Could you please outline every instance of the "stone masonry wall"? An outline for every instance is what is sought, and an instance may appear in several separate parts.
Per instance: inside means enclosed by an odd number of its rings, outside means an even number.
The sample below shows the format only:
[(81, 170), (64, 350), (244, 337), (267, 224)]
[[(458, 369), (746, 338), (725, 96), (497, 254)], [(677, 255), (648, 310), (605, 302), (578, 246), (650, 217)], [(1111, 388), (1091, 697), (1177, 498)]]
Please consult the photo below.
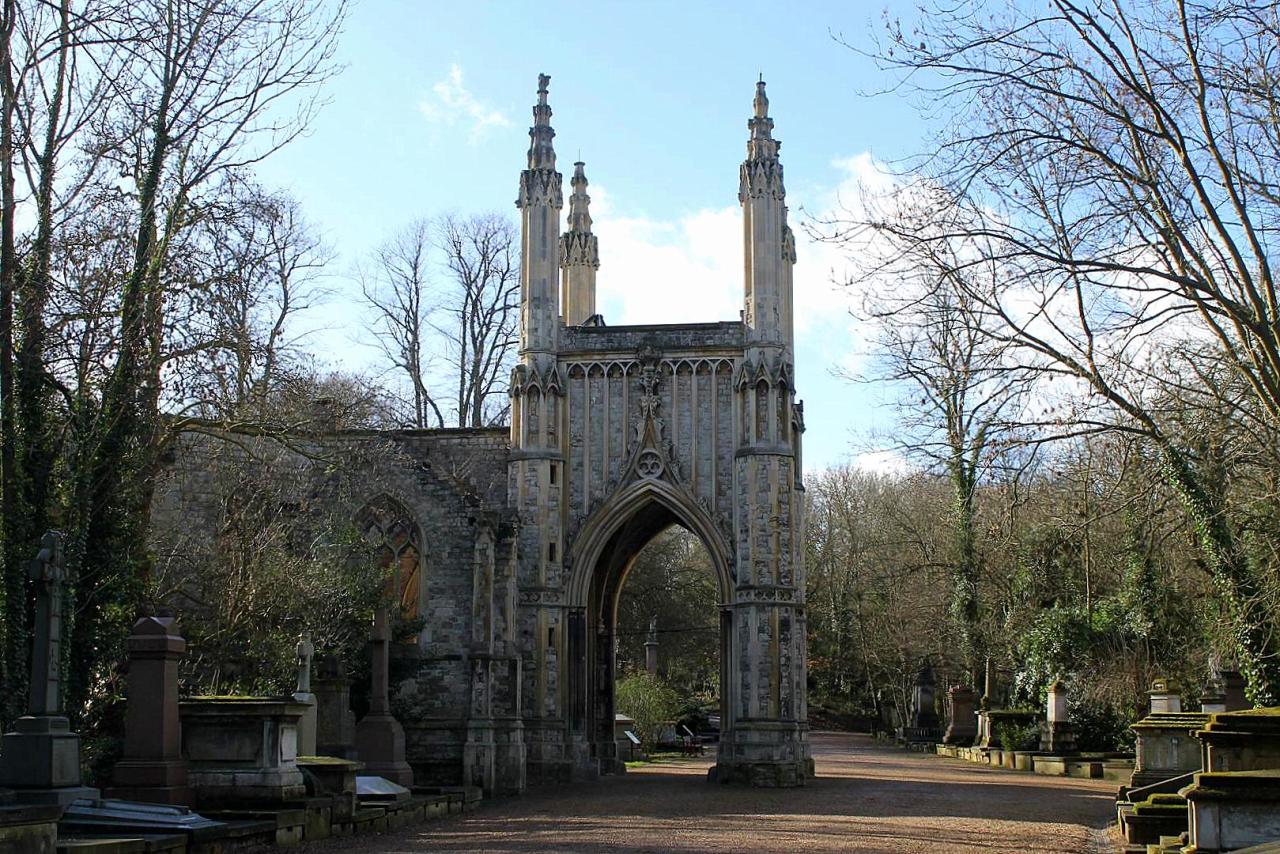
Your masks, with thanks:
[[(384, 496), (402, 505), (418, 529), (421, 547), (420, 609), (425, 625), (416, 646), (400, 649), (395, 671), (412, 675), (397, 684), (392, 705), (406, 732), (408, 757), (420, 783), (462, 783), (467, 720), (473, 716), (471, 650), (476, 647), (475, 616), (486, 611), (477, 605), (474, 580), (477, 531), (484, 527), (500, 549), (509, 549), (514, 529), (506, 503), (508, 438), (506, 430), (444, 430), (440, 431), (352, 431), (291, 437), (286, 441), (246, 434), (220, 436), (208, 431), (187, 433), (176, 442), (159, 481), (153, 504), (152, 540), (160, 567), (210, 554), (222, 523), (224, 500), (242, 481), (239, 472), (271, 470), (279, 479), (280, 500), (302, 514), (337, 499), (353, 520), (367, 503)], [(500, 638), (514, 617), (508, 609), (496, 608), (484, 627)]]

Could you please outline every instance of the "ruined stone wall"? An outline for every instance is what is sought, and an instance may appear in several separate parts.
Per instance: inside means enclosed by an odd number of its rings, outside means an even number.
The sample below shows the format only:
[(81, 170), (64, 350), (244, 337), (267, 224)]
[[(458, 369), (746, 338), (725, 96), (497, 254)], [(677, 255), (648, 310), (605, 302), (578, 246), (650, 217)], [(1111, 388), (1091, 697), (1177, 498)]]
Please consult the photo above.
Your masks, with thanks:
[[(238, 433), (191, 432), (180, 437), (169, 454), (154, 497), (152, 539), (159, 567), (210, 556), (223, 521), (224, 498), (243, 482), (243, 473), (268, 468), (279, 477), (280, 500), (301, 515), (337, 501), (352, 520), (371, 502), (384, 496), (403, 506), (418, 529), (421, 552), (419, 603), (424, 626), (415, 646), (400, 649), (395, 671), (406, 675), (395, 688), (392, 707), (405, 727), (409, 759), (420, 783), (462, 783), (466, 774), (464, 759), (468, 720), (518, 716), (518, 690), (506, 672), (514, 630), (514, 525), (506, 504), (508, 449), (506, 430), (356, 431), (277, 438)], [(483, 673), (476, 673), (476, 658), (484, 658)]]

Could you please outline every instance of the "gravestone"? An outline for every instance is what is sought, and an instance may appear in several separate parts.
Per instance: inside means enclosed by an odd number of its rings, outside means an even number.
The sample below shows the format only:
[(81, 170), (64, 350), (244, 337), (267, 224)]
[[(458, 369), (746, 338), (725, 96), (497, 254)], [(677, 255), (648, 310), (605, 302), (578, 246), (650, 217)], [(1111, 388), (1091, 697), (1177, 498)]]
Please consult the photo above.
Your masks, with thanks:
[(1220, 673), (1225, 697), (1226, 711), (1237, 711), (1251, 709), (1254, 705), (1247, 699), (1245, 680), (1239, 671), (1227, 669)]
[(81, 785), (79, 736), (71, 731), (62, 709), (60, 666), (63, 606), (63, 588), (66, 578), (62, 547), (62, 534), (52, 531), (45, 533), (37, 556), (27, 564), (27, 575), (34, 583), (36, 598), (28, 714), (15, 720), (12, 731), (4, 734), (0, 755), (0, 785), (15, 788), (19, 802), (67, 805), (78, 798), (98, 798), (98, 790)]
[(1217, 713), (1210, 715), (1204, 726), (1193, 734), (1202, 746), (1202, 768), (1194, 776), (1194, 783), (1181, 791), (1188, 803), (1190, 844), (1185, 851), (1210, 852), (1231, 851), (1280, 839), (1280, 709), (1273, 708)]
[(315, 756), (317, 749), (317, 697), (311, 690), (311, 661), (315, 651), (308, 634), (303, 634), (295, 649), (298, 666), (296, 688), (293, 696), (294, 700), (306, 707), (298, 725), (298, 756)]
[(353, 760), (357, 758), (355, 747), (355, 717), (350, 708), (350, 686), (345, 667), (340, 657), (334, 654), (320, 655), (313, 687), (316, 698), (316, 751), (318, 755)]
[(275, 804), (304, 797), (306, 790), (304, 778), (297, 764), (297, 727), (305, 707), (289, 698), (261, 697), (194, 697), (180, 702), (183, 752), (189, 764), (188, 782), (195, 789), (198, 806), (204, 808)]
[(389, 645), (390, 639), (386, 609), (381, 607), (375, 611), (372, 635), (368, 646), (371, 666), (371, 686), (369, 711), (356, 726), (356, 749), (368, 775), (382, 777), (404, 786), (412, 785), (413, 779), (412, 769), (405, 760), (405, 740), (403, 728), (391, 713), (389, 698)]
[(1040, 750), (1047, 753), (1062, 755), (1073, 753), (1076, 749), (1076, 735), (1069, 716), (1067, 687), (1061, 679), (1056, 679), (1049, 689), (1046, 712), (1046, 719), (1041, 727)]
[(944, 744), (971, 745), (977, 735), (977, 720), (974, 707), (976, 696), (975, 692), (966, 686), (956, 684), (948, 692), (948, 703), (950, 715), (950, 722), (943, 739)]
[(136, 622), (127, 641), (129, 660), (125, 743), (121, 760), (114, 766), (112, 787), (106, 794), (111, 798), (176, 805), (192, 805), (195, 792), (188, 786), (188, 764), (182, 757), (179, 706), (178, 665), (186, 650), (186, 643), (173, 616), (145, 616)]
[(1227, 704), (1227, 698), (1222, 681), (1218, 676), (1210, 679), (1200, 699), (1201, 712), (1209, 714), (1228, 711)]
[(1165, 678), (1158, 678), (1153, 681), (1151, 689), (1148, 693), (1150, 714), (1176, 714), (1181, 712), (1181, 699), (1180, 695)]
[(915, 728), (930, 729), (939, 727), (939, 720), (935, 709), (936, 689), (936, 682), (933, 668), (927, 662), (918, 672), (914, 690), (911, 726)]

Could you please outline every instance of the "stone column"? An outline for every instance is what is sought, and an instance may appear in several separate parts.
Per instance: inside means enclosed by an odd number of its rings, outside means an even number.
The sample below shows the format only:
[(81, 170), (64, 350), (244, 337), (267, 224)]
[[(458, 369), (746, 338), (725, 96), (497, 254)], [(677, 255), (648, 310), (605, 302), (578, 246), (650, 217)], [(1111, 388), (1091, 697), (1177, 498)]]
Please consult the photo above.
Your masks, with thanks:
[(179, 706), (178, 666), (187, 646), (174, 617), (165, 615), (143, 617), (136, 622), (127, 641), (129, 660), (125, 742), (122, 758), (113, 768), (113, 787), (106, 792), (109, 798), (189, 806), (194, 803), (194, 792), (188, 785), (188, 763), (182, 758)]
[(378, 608), (375, 613), (369, 649), (371, 666), (371, 691), (369, 712), (356, 726), (356, 749), (368, 775), (383, 777), (405, 786), (412, 785), (413, 773), (405, 758), (405, 738), (402, 725), (391, 715), (389, 697), (389, 632), (386, 608)]
[(70, 731), (68, 719), (62, 713), (60, 669), (62, 626), (63, 589), (66, 576), (62, 550), (62, 534), (51, 531), (44, 534), (40, 551), (27, 565), (28, 576), (35, 584), (36, 600), (28, 715), (18, 718), (13, 725), (13, 731), (4, 734), (0, 757), (0, 785), (15, 788), (20, 801), (28, 803), (52, 803), (65, 805), (78, 798), (97, 798), (99, 791), (81, 785), (78, 735)]
[(658, 671), (658, 646), (656, 616), (651, 619), (648, 636), (644, 645), (645, 649), (645, 662), (646, 672), (653, 677), (657, 677)]
[(310, 634), (302, 634), (295, 650), (298, 668), (296, 687), (293, 697), (295, 701), (307, 707), (299, 722), (298, 729), (298, 756), (315, 756), (317, 747), (317, 699), (315, 694), (311, 692), (311, 661), (314, 654), (314, 647), (310, 640)]
[(948, 691), (948, 705), (950, 713), (950, 722), (943, 739), (944, 744), (971, 745), (977, 734), (977, 721), (974, 708), (976, 693), (965, 685), (955, 685)]
[(336, 654), (328, 654), (320, 657), (314, 684), (314, 692), (316, 699), (316, 750), (318, 755), (349, 759), (356, 759), (355, 740), (355, 717), (350, 708), (349, 687), (345, 666)]

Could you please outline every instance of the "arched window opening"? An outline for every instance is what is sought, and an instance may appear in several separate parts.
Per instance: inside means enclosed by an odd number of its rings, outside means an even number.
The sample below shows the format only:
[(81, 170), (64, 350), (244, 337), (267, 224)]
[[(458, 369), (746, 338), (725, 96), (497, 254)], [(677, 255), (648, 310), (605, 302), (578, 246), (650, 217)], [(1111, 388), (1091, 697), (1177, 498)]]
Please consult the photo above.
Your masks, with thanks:
[(389, 497), (382, 496), (369, 503), (358, 516), (357, 523), (365, 539), (370, 543), (381, 566), (390, 570), (388, 583), (396, 598), (402, 620), (411, 620), (420, 617), (421, 559), (421, 538), (417, 527), (406, 508)]

